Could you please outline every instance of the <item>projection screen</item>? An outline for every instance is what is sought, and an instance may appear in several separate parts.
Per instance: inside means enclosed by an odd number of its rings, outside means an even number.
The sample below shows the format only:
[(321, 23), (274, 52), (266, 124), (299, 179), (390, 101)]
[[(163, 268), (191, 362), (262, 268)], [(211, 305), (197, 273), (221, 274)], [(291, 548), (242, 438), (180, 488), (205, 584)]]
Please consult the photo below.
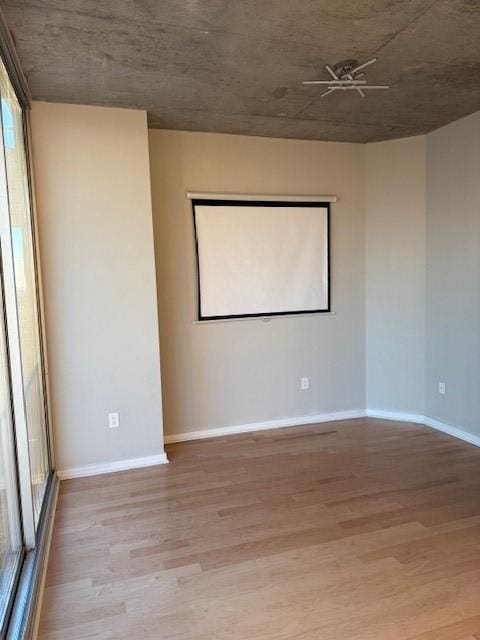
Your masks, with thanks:
[(317, 202), (192, 200), (196, 243), (198, 295), (198, 320), (205, 320), (327, 312), (330, 308), (329, 275), (329, 203)]

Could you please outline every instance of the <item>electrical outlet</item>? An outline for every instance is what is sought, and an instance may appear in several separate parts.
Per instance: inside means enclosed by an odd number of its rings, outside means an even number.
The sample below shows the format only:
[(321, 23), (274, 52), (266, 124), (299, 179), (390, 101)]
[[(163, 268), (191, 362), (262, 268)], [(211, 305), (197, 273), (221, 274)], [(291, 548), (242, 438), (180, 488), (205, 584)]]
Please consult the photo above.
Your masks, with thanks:
[(108, 425), (110, 429), (117, 428), (119, 427), (119, 413), (109, 413), (108, 416)]
[(301, 379), (301, 390), (308, 390), (309, 388), (309, 379), (308, 377), (304, 377), (302, 378)]
[(445, 395), (446, 391), (446, 384), (443, 382), (439, 382), (439, 392), (441, 395)]

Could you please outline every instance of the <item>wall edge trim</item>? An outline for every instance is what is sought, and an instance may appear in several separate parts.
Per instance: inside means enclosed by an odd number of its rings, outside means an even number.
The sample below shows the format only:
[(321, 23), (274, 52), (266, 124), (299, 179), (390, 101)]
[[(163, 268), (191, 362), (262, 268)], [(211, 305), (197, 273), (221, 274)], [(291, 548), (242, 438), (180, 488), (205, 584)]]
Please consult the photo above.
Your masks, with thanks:
[(424, 415), (405, 412), (392, 411), (380, 409), (372, 409), (368, 408), (365, 412), (365, 416), (369, 417), (382, 419), (395, 421), (410, 422), (418, 424), (424, 424), (425, 420)]
[(163, 453), (154, 455), (108, 462), (68, 468), (61, 470), (57, 470), (57, 475), (60, 480), (91, 476), (116, 472), (165, 464), (169, 462), (166, 453)]
[(367, 409), (365, 413), (367, 417), (398, 421), (409, 422), (422, 425), (441, 432), (466, 442), (480, 447), (480, 436), (477, 436), (457, 426), (452, 425), (424, 415), (403, 412), (387, 411), (378, 409)]
[[(181, 434), (174, 434), (165, 436), (165, 444), (190, 441), (281, 428), (347, 420), (364, 417), (370, 417), (379, 419), (414, 423), (436, 430), (480, 448), (480, 437), (470, 433), (460, 428), (426, 416), (404, 412), (390, 411), (378, 409), (356, 409), (296, 417), (276, 419), (238, 425), (186, 432)], [(61, 480), (85, 477), (165, 464), (169, 462), (166, 453), (155, 455), (76, 467), (72, 467), (57, 471), (57, 476)]]
[(253, 432), (258, 431), (336, 421), (365, 417), (369, 417), (387, 420), (406, 422), (423, 425), (474, 445), (480, 447), (480, 437), (469, 433), (460, 428), (420, 414), (376, 409), (370, 409), (362, 410), (358, 409), (289, 418), (277, 419), (224, 427), (191, 431), (179, 434), (164, 435), (165, 444), (169, 444)]
[(231, 426), (189, 431), (184, 433), (165, 435), (164, 440), (166, 444), (230, 435), (273, 429), (344, 420), (365, 417), (365, 410), (361, 409), (349, 410), (302, 416), (275, 419)]
[(424, 422), (425, 426), (439, 431), (473, 445), (480, 447), (480, 437), (470, 433), (456, 426), (453, 426), (430, 417), (424, 416)]

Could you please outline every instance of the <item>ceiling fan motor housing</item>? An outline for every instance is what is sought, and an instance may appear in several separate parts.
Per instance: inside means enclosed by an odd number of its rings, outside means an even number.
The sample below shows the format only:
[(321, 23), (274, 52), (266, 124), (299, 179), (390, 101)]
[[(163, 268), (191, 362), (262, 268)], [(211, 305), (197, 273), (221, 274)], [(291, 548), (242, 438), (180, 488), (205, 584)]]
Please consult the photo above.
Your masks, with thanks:
[(358, 61), (353, 59), (348, 59), (337, 62), (333, 67), (333, 70), (340, 79), (346, 79), (359, 65)]

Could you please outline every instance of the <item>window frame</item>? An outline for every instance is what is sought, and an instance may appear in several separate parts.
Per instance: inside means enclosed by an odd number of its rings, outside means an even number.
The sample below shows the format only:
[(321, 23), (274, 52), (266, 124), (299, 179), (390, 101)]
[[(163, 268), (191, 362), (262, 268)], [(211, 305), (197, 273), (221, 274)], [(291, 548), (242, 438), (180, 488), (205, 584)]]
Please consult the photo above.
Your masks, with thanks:
[[(38, 329), (39, 345), (39, 364), (43, 397), (41, 410), (44, 414), (48, 467), (42, 503), (36, 525), (30, 471), (30, 461), (17, 310), (11, 227), (11, 220), (7, 221), (10, 233), (2, 233), (4, 242), (0, 246), (0, 276), (4, 294), (0, 312), (4, 314), (5, 338), (8, 360), (7, 364), (15, 451), (15, 469), (19, 499), (20, 523), (23, 546), (12, 583), (12, 592), (0, 629), (0, 638), (18, 639), (31, 637), (38, 615), (38, 601), (41, 583), (45, 572), (59, 482), (54, 470), (52, 439), (50, 396), (48, 386), (48, 367), (44, 316), (44, 306), (32, 158), (29, 112), (31, 96), (10, 33), (0, 8), (0, 56), (19, 105), (21, 113), (21, 133), (25, 159), (25, 174), (28, 224), (31, 237), (33, 260), (33, 284), (36, 299), (34, 312)], [(0, 162), (4, 163), (6, 173), (3, 126), (0, 122), (2, 144)]]
[[(6, 312), (2, 249), (0, 243), (0, 312), (4, 318), (0, 320), (4, 322), (4, 326), (5, 352), (7, 356), (6, 369), (7, 380), (9, 395), (9, 407), (11, 419), (12, 434), (12, 438), (14, 449), (14, 461), (16, 489), (18, 496), (20, 535), (22, 540), (25, 541), (25, 537), (21, 507), (20, 482), (18, 464), (18, 457), (16, 454), (17, 447), (14, 410), (13, 403), (8, 331)], [(26, 556), (26, 549), (24, 543), (19, 553), (18, 560), (10, 582), (11, 593), (14, 594), (17, 592)], [(0, 638), (3, 640), (6, 636), (11, 614), (14, 606), (14, 597), (10, 597), (0, 620)]]

